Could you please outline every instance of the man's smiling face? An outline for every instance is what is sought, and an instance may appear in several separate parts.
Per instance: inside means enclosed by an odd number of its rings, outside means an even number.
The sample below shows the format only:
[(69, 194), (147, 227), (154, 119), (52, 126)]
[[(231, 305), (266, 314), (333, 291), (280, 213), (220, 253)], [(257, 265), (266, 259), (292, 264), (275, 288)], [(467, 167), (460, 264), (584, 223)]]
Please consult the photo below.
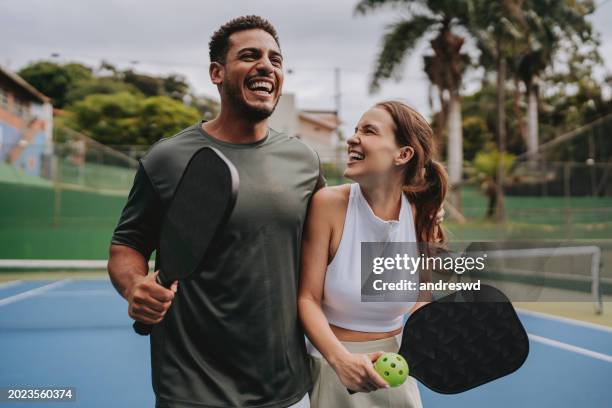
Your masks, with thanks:
[(278, 45), (273, 37), (265, 31), (260, 29), (250, 29), (233, 33), (229, 38), (230, 45), (222, 69), (222, 75), (219, 82), (221, 95), (228, 98), (231, 104), (237, 107), (240, 113), (248, 119), (255, 121), (260, 121), (269, 117), (273, 112), (281, 94), (284, 77), (283, 68), (283, 59)]

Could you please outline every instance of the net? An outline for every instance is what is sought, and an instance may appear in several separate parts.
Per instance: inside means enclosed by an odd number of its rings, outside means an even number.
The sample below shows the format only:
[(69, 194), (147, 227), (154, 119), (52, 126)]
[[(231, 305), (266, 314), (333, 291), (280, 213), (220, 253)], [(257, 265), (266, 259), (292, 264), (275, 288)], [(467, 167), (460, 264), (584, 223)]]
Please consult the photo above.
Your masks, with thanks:
[(499, 242), (471, 246), (466, 252), (473, 257), (484, 256), (486, 260), (486, 270), (472, 272), (469, 277), (482, 279), (483, 283), (490, 283), (502, 290), (514, 301), (593, 301), (595, 313), (602, 313), (604, 292), (609, 292), (612, 287), (612, 279), (609, 272), (603, 269), (603, 255), (609, 256), (609, 248), (592, 245), (556, 245), (548, 247), (520, 246), (513, 242), (514, 248), (503, 247)]
[[(29, 260), (25, 259), (0, 259), (0, 271), (36, 271), (40, 272), (51, 271), (104, 271), (107, 267), (107, 260), (37, 260), (33, 259)], [(150, 260), (149, 265), (150, 270), (154, 266), (154, 262)]]

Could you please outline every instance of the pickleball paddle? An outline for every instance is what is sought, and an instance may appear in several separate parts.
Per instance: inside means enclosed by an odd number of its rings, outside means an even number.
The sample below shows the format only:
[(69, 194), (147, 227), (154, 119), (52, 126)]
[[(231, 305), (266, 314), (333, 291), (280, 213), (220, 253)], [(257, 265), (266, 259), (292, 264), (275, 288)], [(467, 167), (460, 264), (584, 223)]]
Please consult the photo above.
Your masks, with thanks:
[(410, 375), (435, 392), (446, 394), (453, 394), (466, 391), (514, 372), (525, 362), (529, 352), (528, 336), (508, 298), (500, 290), (488, 285), (481, 285), (480, 290), (462, 290), (446, 296), (419, 309), (410, 316), (404, 328), (401, 346), (399, 352), (408, 362)]
[(401, 345), (398, 354), (404, 357), (408, 364), (409, 375), (437, 393), (454, 394), (466, 391), (512, 373), (520, 368), (525, 361), (529, 352), (529, 344), (527, 334), (508, 298), (500, 291), (492, 286), (481, 285), (479, 290), (463, 290), (452, 293), (420, 308), (411, 315), (404, 326)]
[[(160, 232), (159, 253), (159, 272), (157, 282), (168, 289), (174, 281), (185, 279), (197, 271), (214, 239), (227, 221), (236, 203), (239, 183), (238, 171), (232, 163), (215, 147), (203, 147), (193, 155), (185, 169), (177, 186), (163, 220)], [(146, 335), (151, 333), (153, 326), (136, 321), (133, 326), (137, 334)]]

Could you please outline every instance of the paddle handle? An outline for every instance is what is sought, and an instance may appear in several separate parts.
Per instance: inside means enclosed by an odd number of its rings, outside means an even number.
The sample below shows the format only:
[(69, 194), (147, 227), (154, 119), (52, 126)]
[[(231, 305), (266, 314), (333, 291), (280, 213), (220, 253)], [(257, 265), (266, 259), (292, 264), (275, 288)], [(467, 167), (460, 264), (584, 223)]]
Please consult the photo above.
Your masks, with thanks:
[[(154, 325), (147, 324), (139, 321), (135, 321), (133, 325), (133, 328), (136, 333), (142, 336), (147, 336), (151, 334)], [(160, 285), (166, 288), (167, 288), (171, 285), (166, 285), (163, 281), (159, 273), (156, 278), (156, 282)]]

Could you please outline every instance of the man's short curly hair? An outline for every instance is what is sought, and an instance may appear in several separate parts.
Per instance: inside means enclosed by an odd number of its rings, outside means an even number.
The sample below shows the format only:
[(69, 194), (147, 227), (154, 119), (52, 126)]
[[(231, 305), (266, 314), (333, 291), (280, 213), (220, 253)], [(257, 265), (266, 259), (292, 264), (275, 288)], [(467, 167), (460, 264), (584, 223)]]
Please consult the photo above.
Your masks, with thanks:
[(260, 29), (265, 31), (271, 35), (279, 46), (280, 45), (276, 30), (270, 22), (263, 18), (255, 15), (248, 15), (233, 19), (221, 26), (218, 30), (214, 32), (209, 43), (209, 56), (211, 62), (225, 63), (227, 53), (230, 47), (229, 37), (234, 33), (241, 31), (252, 29)]

